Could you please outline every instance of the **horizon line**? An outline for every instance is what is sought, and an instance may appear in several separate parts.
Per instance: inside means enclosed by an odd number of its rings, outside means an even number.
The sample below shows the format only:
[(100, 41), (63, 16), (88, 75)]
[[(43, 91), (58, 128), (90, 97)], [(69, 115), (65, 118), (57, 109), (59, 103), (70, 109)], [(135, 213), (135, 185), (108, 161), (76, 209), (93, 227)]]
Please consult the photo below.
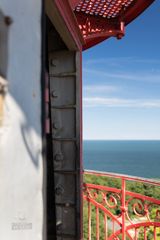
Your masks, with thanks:
[(83, 139), (83, 141), (160, 141), (160, 139)]

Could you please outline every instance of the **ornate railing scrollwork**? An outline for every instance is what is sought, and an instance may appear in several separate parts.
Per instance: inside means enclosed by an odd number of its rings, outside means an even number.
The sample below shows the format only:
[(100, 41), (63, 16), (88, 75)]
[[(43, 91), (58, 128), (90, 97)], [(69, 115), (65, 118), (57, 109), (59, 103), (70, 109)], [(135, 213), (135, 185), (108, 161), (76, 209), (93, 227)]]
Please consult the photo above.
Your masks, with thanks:
[[(160, 182), (158, 181), (119, 175), (115, 174), (85, 171), (86, 182), (84, 184), (83, 199), (84, 197), (84, 238), (89, 240), (94, 239), (101, 240), (99, 239), (110, 240), (125, 240), (132, 239), (136, 240), (147, 239), (160, 239), (160, 195), (159, 199), (146, 193), (146, 191), (144, 195), (143, 190), (145, 190), (146, 186), (153, 186), (154, 190), (154, 194), (160, 192)], [(133, 183), (130, 188), (130, 182), (135, 182), (141, 190), (142, 192), (138, 189), (138, 192), (136, 192), (136, 186), (134, 190)], [(106, 179), (112, 179), (114, 184), (114, 178), (117, 182), (119, 187), (111, 186), (113, 182)], [(98, 178), (103, 178), (104, 185), (101, 185), (96, 182)], [(94, 175), (95, 177), (95, 182), (91, 183)], [(91, 180), (88, 177), (92, 175)], [(90, 229), (87, 233), (86, 229)], [(89, 208), (89, 211), (86, 209)]]

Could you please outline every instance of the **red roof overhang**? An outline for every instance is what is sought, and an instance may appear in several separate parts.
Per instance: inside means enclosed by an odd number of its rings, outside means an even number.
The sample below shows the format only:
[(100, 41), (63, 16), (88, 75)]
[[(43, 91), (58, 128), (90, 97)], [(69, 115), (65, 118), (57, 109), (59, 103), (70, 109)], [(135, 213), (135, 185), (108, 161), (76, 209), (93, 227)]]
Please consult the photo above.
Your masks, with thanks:
[(153, 0), (69, 0), (78, 22), (79, 27), (83, 36), (85, 44), (83, 45), (83, 49), (87, 49), (99, 43), (112, 36), (116, 37), (119, 39), (123, 37), (125, 33), (124, 30), (125, 26), (135, 19), (138, 16), (148, 7), (155, 1)]

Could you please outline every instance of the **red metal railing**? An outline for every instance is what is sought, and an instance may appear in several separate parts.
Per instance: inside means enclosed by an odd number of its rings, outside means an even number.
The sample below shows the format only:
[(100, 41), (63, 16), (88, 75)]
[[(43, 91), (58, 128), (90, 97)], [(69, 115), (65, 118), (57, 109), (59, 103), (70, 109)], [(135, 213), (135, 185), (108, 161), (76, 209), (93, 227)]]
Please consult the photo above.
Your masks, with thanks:
[(84, 186), (83, 190), (84, 208), (84, 239), (109, 240), (149, 240), (160, 240), (160, 182), (158, 181), (115, 174), (90, 171), (84, 171)]

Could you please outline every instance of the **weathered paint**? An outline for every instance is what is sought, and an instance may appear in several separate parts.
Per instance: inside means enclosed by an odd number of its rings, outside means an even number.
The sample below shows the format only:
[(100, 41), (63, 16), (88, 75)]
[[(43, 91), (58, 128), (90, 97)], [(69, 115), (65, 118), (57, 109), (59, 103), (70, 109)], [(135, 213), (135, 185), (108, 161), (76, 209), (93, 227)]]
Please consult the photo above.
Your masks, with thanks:
[(4, 15), (10, 16), (14, 23), (9, 27), (8, 46), (8, 67), (6, 77), (9, 84), (9, 90), (5, 97), (4, 106), (4, 115), (3, 124), (0, 128), (0, 217), (0, 239), (7, 240), (39, 240), (43, 239), (44, 206), (43, 205), (43, 177), (42, 140), (41, 111), (41, 13), (42, 11), (41, 0), (32, 1), (32, 0), (23, 1), (15, 0), (1, 0), (0, 9)]

